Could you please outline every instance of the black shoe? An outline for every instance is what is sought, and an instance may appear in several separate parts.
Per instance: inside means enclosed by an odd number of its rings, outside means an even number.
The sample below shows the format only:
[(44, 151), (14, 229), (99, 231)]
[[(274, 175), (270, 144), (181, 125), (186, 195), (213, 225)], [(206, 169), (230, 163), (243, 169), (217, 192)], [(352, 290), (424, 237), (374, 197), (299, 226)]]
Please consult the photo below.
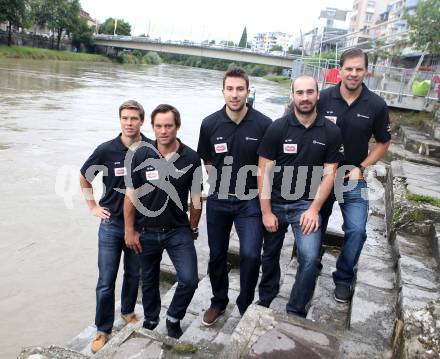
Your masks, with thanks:
[(180, 338), (182, 336), (183, 332), (180, 326), (180, 321), (174, 322), (172, 322), (167, 319), (166, 320), (166, 326), (168, 334), (168, 336), (176, 339)]
[(158, 323), (159, 322), (149, 321), (144, 321), (143, 324), (143, 328), (151, 330), (153, 330), (157, 327)]
[(341, 303), (345, 303), (349, 302), (353, 295), (353, 290), (352, 292), (351, 287), (341, 284), (336, 284), (336, 286), (334, 292), (334, 297), (336, 301)]
[(260, 300), (259, 299), (256, 303), (255, 301), (255, 304), (266, 308), (269, 308), (270, 304), (267, 303)]

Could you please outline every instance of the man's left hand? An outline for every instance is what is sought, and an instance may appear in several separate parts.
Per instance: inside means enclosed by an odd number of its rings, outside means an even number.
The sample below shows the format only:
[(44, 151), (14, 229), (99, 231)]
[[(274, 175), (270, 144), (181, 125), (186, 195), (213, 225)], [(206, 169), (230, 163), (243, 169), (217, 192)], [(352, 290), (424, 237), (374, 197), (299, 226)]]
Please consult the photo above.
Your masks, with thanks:
[(319, 222), (319, 212), (314, 209), (310, 208), (309, 209), (302, 213), (301, 217), (300, 218), (300, 224), (302, 232), (306, 235), (310, 234), (317, 231), (320, 225)]

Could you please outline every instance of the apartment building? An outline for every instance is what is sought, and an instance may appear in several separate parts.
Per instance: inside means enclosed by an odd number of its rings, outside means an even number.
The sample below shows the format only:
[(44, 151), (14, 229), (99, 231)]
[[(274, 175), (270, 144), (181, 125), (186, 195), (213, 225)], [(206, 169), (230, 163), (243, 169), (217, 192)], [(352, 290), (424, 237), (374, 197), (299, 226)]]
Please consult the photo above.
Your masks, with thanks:
[(273, 46), (281, 46), (283, 50), (281, 51), (287, 51), (289, 47), (293, 44), (294, 39), (293, 35), (281, 32), (266, 32), (264, 33), (258, 33), (253, 39), (252, 47), (253, 51), (262, 52), (269, 52)]

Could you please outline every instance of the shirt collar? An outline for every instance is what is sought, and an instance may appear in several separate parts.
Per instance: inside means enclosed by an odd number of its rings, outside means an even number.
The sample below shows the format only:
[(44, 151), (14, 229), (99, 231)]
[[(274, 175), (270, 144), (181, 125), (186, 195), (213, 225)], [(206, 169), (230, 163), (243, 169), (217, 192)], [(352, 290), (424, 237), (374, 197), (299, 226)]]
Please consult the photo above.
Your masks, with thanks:
[[(179, 154), (180, 157), (184, 157), (187, 153), (187, 146), (181, 142), (181, 141), (178, 137), (177, 140), (179, 143), (179, 147), (176, 153)], [(155, 141), (152, 141), (154, 146), (157, 151), (156, 155), (157, 154), (160, 152), (157, 149), (157, 140), (153, 140)]]
[[(340, 91), (341, 83), (340, 81), (340, 83), (333, 87), (331, 91), (332, 98), (338, 99), (344, 101), (345, 103), (345, 101), (342, 96)], [(360, 100), (364, 101), (368, 100), (369, 95), (369, 91), (367, 87), (363, 82), (362, 85), (362, 89), (361, 93), (356, 101)]]
[[(296, 117), (293, 111), (288, 115), (288, 121), (289, 125), (294, 126), (305, 127)], [(308, 128), (316, 127), (320, 127), (324, 125), (324, 122), (323, 117), (318, 114), (314, 122)]]
[[(129, 150), (128, 149), (123, 143), (121, 139), (122, 133), (118, 133), (120, 134), (114, 139), (115, 145), (116, 145), (118, 150), (125, 151)], [(141, 133), (140, 132), (141, 137), (141, 141), (147, 142), (150, 143), (151, 141), (146, 136)]]
[[(231, 120), (226, 111), (226, 105), (224, 105), (221, 110), (222, 116), (222, 122), (230, 122), (235, 123), (235, 122)], [(246, 103), (246, 105), (248, 109), (245, 115), (245, 116), (240, 123), (244, 121), (251, 121), (253, 120), (253, 116), (250, 116), (250, 114), (253, 110), (253, 108)]]

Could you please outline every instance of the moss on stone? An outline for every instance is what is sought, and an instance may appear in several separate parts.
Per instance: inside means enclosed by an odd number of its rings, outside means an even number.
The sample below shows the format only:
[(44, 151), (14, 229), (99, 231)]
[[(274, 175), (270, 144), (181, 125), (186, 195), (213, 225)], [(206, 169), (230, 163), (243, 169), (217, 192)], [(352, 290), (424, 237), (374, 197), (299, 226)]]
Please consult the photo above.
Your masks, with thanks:
[(194, 346), (192, 344), (188, 344), (178, 343), (180, 344), (176, 344), (173, 349), (177, 354), (192, 354), (196, 353), (198, 349)]
[(430, 204), (432, 205), (440, 208), (440, 199), (425, 195), (421, 195), (412, 193), (408, 193), (407, 195), (407, 199), (414, 202)]

